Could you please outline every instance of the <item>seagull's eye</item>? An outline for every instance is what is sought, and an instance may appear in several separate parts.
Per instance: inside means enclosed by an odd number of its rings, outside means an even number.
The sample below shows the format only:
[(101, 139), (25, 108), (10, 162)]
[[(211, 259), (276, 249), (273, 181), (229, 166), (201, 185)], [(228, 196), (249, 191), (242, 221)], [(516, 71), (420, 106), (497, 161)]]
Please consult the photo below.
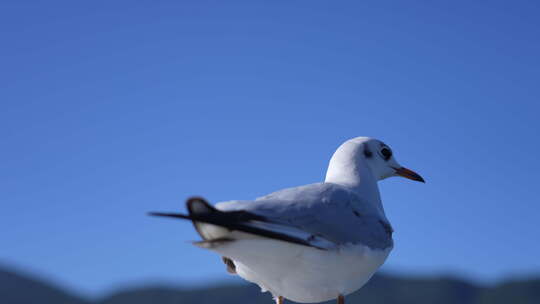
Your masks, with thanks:
[(392, 156), (392, 151), (389, 147), (385, 146), (381, 148), (379, 152), (380, 152), (380, 154), (383, 158), (384, 160), (388, 161)]

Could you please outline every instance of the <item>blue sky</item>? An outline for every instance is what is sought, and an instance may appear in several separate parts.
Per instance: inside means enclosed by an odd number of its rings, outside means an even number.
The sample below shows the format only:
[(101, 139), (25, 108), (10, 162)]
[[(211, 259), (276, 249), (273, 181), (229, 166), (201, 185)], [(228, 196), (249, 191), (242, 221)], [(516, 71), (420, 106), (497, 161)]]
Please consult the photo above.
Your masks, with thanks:
[(145, 1), (85, 2), (63, 1), (3, 1), (0, 10), (0, 84), (0, 203), (0, 264), (36, 273), (85, 294), (98, 295), (120, 286), (155, 280), (193, 284), (235, 279), (226, 275), (218, 257), (187, 244), (198, 237), (189, 223), (146, 217), (147, 210), (183, 210), (186, 197), (199, 194), (213, 201), (253, 198), (281, 188), (322, 181), (330, 155), (345, 139), (362, 135), (380, 138), (390, 145), (400, 163), (421, 173), (427, 181), (426, 185), (401, 179), (384, 180), (380, 186), (387, 214), (394, 226), (396, 247), (383, 269), (389, 272), (417, 275), (453, 274), (487, 282), (540, 273), (538, 174), (540, 74), (540, 7), (537, 1), (387, 1)]

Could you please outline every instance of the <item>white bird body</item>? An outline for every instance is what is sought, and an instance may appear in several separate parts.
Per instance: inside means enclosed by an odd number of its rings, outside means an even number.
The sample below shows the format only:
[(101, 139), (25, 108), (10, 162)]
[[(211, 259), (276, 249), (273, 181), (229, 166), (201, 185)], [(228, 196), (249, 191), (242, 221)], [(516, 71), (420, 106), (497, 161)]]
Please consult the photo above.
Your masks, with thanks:
[(310, 303), (321, 302), (337, 298), (340, 295), (347, 295), (361, 288), (384, 262), (388, 256), (392, 248), (382, 249), (371, 249), (367, 246), (350, 244), (341, 246), (333, 250), (321, 250), (285, 242), (258, 238), (253, 238), (232, 242), (219, 247), (213, 250), (220, 254), (231, 258), (236, 266), (236, 273), (245, 280), (255, 283), (264, 291), (268, 291), (275, 296), (282, 296), (293, 301), (303, 303)]

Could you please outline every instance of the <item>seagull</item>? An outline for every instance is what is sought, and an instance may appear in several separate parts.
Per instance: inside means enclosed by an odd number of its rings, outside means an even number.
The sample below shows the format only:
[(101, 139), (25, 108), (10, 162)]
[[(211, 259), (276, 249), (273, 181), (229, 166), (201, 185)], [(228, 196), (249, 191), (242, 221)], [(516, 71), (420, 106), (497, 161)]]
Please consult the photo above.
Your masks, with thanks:
[(425, 182), (420, 175), (398, 164), (390, 147), (378, 139), (366, 137), (356, 137), (345, 142), (336, 150), (330, 161), (324, 182), (284, 189), (253, 200), (236, 200), (218, 203), (214, 207), (201, 197), (193, 197), (187, 200), (188, 214), (154, 212), (150, 215), (191, 220), (202, 240), (193, 243), (197, 246), (220, 254), (229, 272), (258, 285), (263, 292), (269, 291), (277, 304), (282, 304), (284, 299), (301, 303), (315, 303), (336, 299), (338, 304), (344, 304), (346, 295), (350, 294), (362, 287), (385, 261), (393, 248), (392, 227), (385, 214), (376, 182), (392, 176), (400, 176), (416, 181)]

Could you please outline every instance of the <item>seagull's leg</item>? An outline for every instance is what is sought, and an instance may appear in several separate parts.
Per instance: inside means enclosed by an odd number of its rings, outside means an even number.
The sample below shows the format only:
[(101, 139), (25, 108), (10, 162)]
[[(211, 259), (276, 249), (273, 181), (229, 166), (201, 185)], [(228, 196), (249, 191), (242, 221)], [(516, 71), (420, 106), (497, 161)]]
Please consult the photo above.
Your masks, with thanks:
[(279, 297), (275, 297), (275, 300), (276, 304), (283, 304), (283, 297), (281, 296), (277, 296)]
[(340, 304), (345, 304), (345, 299), (343, 295), (339, 295), (337, 299), (337, 303)]

